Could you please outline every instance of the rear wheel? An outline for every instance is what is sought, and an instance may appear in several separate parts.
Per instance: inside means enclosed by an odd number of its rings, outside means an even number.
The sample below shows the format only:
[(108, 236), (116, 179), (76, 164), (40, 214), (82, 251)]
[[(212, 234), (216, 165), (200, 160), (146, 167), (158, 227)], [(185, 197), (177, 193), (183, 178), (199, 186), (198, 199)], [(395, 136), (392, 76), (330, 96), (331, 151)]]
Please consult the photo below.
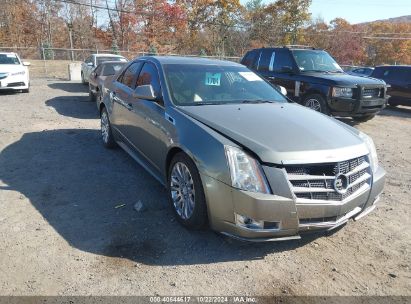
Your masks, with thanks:
[(311, 94), (304, 98), (303, 103), (303, 105), (313, 110), (329, 115), (329, 111), (325, 100), (320, 94)]
[(101, 111), (101, 136), (103, 143), (103, 145), (107, 148), (114, 148), (116, 145), (116, 143), (113, 136), (110, 122), (108, 114), (106, 108), (104, 107)]
[(167, 187), (170, 204), (178, 221), (183, 225), (191, 229), (199, 229), (205, 226), (207, 222), (207, 211), (204, 192), (200, 176), (197, 168), (193, 161), (184, 153), (180, 152), (173, 157), (168, 172), (168, 178)]
[(353, 117), (353, 120), (359, 122), (365, 122), (370, 120), (376, 116), (375, 114), (370, 114), (372, 115), (365, 115), (357, 117)]

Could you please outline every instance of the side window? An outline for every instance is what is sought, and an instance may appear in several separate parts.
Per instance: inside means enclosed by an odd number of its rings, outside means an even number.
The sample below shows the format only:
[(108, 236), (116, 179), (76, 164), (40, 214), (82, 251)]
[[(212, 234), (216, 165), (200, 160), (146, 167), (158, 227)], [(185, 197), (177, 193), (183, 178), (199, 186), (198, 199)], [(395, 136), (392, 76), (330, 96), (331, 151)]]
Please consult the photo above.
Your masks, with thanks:
[(262, 72), (272, 71), (273, 69), (270, 70), (270, 65), (273, 59), (273, 53), (274, 53), (272, 49), (263, 49), (262, 51), (260, 60), (258, 66), (258, 71), (264, 71)]
[(118, 81), (132, 89), (136, 88), (135, 87), (135, 78), (142, 64), (141, 62), (136, 62), (132, 64), (122, 73), (122, 74), (118, 79)]
[(154, 92), (156, 96), (160, 96), (161, 94), (161, 89), (157, 68), (152, 63), (146, 62), (141, 70), (141, 71), (137, 79), (136, 86), (137, 87), (143, 85), (152, 85)]
[(273, 71), (277, 72), (281, 72), (283, 67), (288, 66), (286, 67), (294, 68), (294, 64), (290, 53), (288, 51), (282, 50), (275, 53), (275, 59), (273, 63)]

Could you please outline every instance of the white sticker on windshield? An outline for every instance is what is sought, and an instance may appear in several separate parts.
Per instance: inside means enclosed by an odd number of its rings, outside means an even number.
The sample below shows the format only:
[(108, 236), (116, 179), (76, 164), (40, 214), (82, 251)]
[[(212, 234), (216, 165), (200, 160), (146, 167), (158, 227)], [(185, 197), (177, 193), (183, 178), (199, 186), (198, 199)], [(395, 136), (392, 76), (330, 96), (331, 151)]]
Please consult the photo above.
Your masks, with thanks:
[(262, 81), (262, 80), (259, 76), (252, 72), (239, 72), (240, 75), (248, 81)]
[(124, 58), (121, 58), (120, 61), (122, 62), (126, 62), (128, 61)]
[(17, 57), (13, 54), (7, 54), (5, 55), (9, 58), (14, 58)]

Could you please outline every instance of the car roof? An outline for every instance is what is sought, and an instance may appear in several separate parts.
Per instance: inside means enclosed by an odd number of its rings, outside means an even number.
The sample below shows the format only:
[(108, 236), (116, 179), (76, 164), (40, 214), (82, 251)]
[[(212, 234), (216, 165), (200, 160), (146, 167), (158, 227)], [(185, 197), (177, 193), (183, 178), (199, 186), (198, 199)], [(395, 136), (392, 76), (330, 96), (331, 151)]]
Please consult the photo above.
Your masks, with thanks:
[(150, 59), (157, 62), (162, 65), (163, 64), (188, 64), (209, 65), (233, 66), (239, 66), (243, 67), (244, 66), (240, 64), (235, 62), (215, 59), (200, 57), (193, 57), (173, 56), (142, 56), (144, 57), (139, 57), (135, 59)]
[(97, 54), (92, 54), (92, 56), (99, 57), (124, 57), (124, 56), (116, 54), (102, 53), (95, 53)]
[(411, 65), (380, 65), (382, 66), (378, 66), (375, 68), (411, 68)]

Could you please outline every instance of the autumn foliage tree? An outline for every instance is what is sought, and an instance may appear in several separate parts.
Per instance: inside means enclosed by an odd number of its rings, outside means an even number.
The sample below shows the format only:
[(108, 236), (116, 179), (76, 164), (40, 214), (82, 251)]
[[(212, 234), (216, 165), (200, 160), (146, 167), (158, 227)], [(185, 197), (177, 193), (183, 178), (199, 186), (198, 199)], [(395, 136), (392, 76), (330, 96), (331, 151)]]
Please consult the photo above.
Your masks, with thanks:
[[(33, 47), (29, 50), (43, 47), (58, 48), (70, 48), (70, 33), (74, 48), (85, 49), (84, 56), (91, 50), (115, 49), (133, 54), (155, 50), (159, 53), (174, 53), (195, 55), (242, 56), (249, 48), (275, 46), (289, 44), (303, 44), (328, 50), (341, 64), (366, 65), (411, 63), (411, 23), (376, 22), (363, 24), (351, 24), (341, 18), (337, 18), (328, 23), (320, 19), (312, 19), (309, 10), (312, 0), (278, 0), (269, 2), (262, 0), (250, 0), (243, 5), (237, 0), (0, 0), (0, 47)], [(52, 50), (48, 58), (63, 58), (68, 51)]]

